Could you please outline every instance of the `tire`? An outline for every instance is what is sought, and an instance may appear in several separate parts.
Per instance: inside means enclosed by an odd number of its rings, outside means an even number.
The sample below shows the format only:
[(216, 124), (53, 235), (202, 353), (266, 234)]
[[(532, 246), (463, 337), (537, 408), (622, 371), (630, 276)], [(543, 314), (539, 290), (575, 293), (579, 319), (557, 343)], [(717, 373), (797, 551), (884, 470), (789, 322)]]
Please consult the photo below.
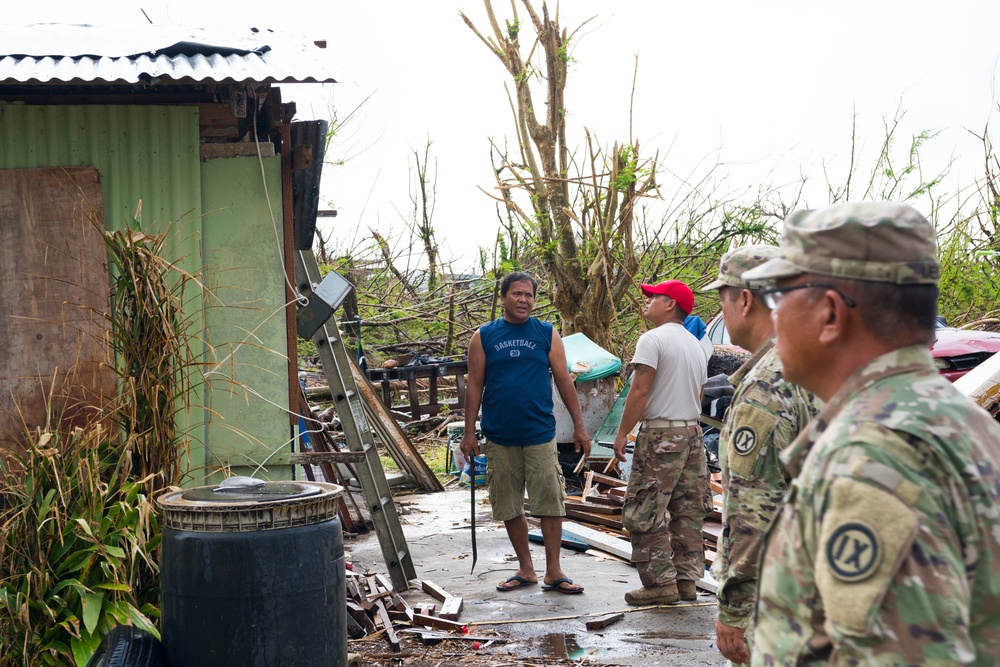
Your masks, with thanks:
[(162, 667), (165, 663), (161, 642), (148, 632), (132, 626), (116, 626), (103, 639), (97, 650), (87, 664), (87, 667)]

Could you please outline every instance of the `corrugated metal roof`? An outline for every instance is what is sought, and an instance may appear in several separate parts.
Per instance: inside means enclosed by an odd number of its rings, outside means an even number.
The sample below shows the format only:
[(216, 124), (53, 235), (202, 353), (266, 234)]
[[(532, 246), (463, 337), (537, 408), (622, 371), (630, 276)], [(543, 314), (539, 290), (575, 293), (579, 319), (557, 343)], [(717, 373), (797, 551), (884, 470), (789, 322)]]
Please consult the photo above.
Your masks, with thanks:
[(139, 84), (242, 83), (280, 83), (335, 82), (331, 64), (325, 51), (312, 44), (277, 35), (273, 31), (252, 29), (241, 34), (224, 31), (182, 27), (36, 24), (25, 26), (0, 25), (0, 84)]

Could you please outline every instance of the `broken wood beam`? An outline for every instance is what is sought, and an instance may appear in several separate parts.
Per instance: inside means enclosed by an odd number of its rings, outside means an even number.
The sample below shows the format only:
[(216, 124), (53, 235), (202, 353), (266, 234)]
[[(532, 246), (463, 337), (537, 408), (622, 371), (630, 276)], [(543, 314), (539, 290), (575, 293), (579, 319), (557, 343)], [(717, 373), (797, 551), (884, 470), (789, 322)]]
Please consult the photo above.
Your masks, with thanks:
[(442, 630), (446, 630), (463, 634), (465, 630), (466, 626), (456, 622), (438, 617), (423, 615), (419, 614), (415, 614), (413, 620), (413, 624), (420, 625)]
[(604, 474), (594, 472), (592, 481), (594, 485), (601, 485), (613, 488), (620, 487), (624, 487), (628, 484), (625, 480)]
[(422, 590), (441, 602), (444, 602), (449, 597), (451, 597), (450, 594), (430, 580), (422, 580), (421, 584)]
[(590, 470), (586, 473), (585, 482), (581, 495), (584, 499), (588, 496), (591, 490), (593, 484), (593, 480), (595, 472), (592, 470)]
[(425, 616), (434, 616), (436, 613), (437, 607), (435, 604), (427, 603), (419, 603), (414, 608), (414, 613)]
[(592, 524), (605, 526), (611, 528), (618, 529), (622, 529), (622, 523), (620, 519), (615, 519), (605, 515), (588, 513), (574, 509), (567, 504), (565, 508), (565, 513), (566, 517)]
[(400, 468), (410, 475), (421, 489), (428, 492), (444, 491), (443, 487), (426, 462), (377, 394), (367, 376), (358, 368), (357, 363), (351, 363), (351, 371), (357, 385), (363, 408), (369, 424)]
[(453, 621), (457, 621), (460, 613), (463, 607), (463, 598), (459, 596), (448, 596), (443, 603), (438, 614), (440, 618)]
[(621, 515), (623, 511), (622, 506), (616, 504), (612, 505), (589, 502), (575, 502), (566, 500), (565, 505), (565, 509), (573, 509), (582, 512), (586, 512), (594, 514)]
[(627, 560), (631, 562), (632, 550), (630, 542), (626, 540), (609, 536), (599, 531), (572, 521), (564, 521), (562, 525), (563, 534), (584, 542), (596, 548)]
[(388, 612), (382, 601), (378, 600), (375, 604), (377, 609), (377, 615), (382, 623), (382, 628), (385, 632), (388, 640), (393, 651), (400, 651), (400, 638), (396, 632)]
[(588, 621), (586, 623), (587, 630), (595, 630), (602, 629), (625, 618), (623, 612), (619, 612)]

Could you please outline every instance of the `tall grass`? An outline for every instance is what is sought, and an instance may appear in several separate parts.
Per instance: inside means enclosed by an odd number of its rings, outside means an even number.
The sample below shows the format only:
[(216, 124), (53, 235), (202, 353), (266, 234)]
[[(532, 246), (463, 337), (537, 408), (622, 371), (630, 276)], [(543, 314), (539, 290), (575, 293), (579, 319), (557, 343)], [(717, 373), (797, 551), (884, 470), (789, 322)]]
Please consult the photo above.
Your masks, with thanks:
[(182, 308), (184, 289), (196, 279), (163, 259), (165, 236), (149, 236), (134, 219), (123, 231), (104, 232), (111, 278), (110, 308), (104, 315), (118, 382), (115, 398), (91, 413), (88, 422), (74, 427), (63, 424), (51, 406), (46, 427), (23, 433), (23, 454), (11, 453), (0, 465), (0, 666), (84, 666), (103, 638), (115, 625), (131, 624), (155, 633), (160, 603), (158, 551), (161, 532), (151, 498), (157, 491), (178, 482), (186, 442), (176, 423), (177, 411), (185, 407), (195, 360)]
[(64, 432), (55, 428), (36, 431), (23, 455), (15, 455), (10, 466), (3, 466), (0, 502), (0, 647), (0, 666), (29, 665), (84, 665), (104, 635), (117, 624), (132, 624), (155, 633), (159, 602), (156, 552), (160, 533), (155, 511), (144, 489), (145, 480), (132, 474), (129, 446), (122, 448), (121, 438), (97, 422), (89, 426)]

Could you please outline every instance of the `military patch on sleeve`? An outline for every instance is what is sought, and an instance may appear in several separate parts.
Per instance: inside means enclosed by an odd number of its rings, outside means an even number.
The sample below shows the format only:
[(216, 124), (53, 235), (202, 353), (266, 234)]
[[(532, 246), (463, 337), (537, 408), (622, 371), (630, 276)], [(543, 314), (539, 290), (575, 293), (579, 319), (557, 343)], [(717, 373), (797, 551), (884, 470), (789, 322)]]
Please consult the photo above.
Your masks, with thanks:
[(835, 528), (826, 543), (826, 558), (834, 577), (848, 583), (860, 582), (874, 574), (882, 556), (883, 548), (877, 532), (863, 521), (848, 521)]
[(897, 496), (865, 481), (846, 477), (835, 479), (828, 490), (827, 505), (820, 529), (816, 563), (816, 582), (827, 617), (839, 630), (851, 634), (864, 634), (870, 629), (900, 564), (906, 557), (917, 532), (918, 516), (914, 509)]
[(757, 433), (751, 426), (744, 426), (737, 429), (733, 436), (733, 449), (737, 454), (746, 455), (752, 452), (755, 448), (757, 444)]
[(779, 418), (773, 414), (752, 403), (743, 402), (733, 411), (730, 424), (730, 431), (727, 443), (727, 462), (732, 472), (747, 479), (752, 475), (758, 454), (772, 433)]

